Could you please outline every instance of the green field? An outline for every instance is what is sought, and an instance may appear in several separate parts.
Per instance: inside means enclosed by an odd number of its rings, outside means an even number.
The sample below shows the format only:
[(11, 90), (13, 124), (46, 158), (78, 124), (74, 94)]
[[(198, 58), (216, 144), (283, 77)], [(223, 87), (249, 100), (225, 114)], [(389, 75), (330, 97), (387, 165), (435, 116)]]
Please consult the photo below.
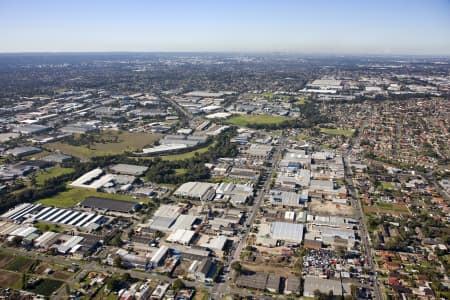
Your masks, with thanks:
[(138, 151), (147, 146), (153, 145), (155, 141), (159, 139), (159, 135), (144, 133), (135, 133), (123, 131), (101, 131), (103, 132), (93, 134), (96, 142), (89, 145), (85, 145), (77, 146), (71, 145), (66, 142), (60, 142), (50, 143), (46, 145), (46, 148), (53, 151), (59, 151), (65, 154), (74, 156), (83, 159), (88, 159), (97, 156), (103, 156), (120, 154), (129, 151)]
[(213, 143), (204, 147), (188, 152), (179, 154), (165, 155), (160, 156), (161, 159), (164, 160), (169, 161), (173, 161), (180, 160), (189, 159), (195, 156), (195, 153), (201, 154), (207, 152), (209, 148), (215, 146), (216, 142), (215, 140)]
[(69, 189), (58, 194), (52, 197), (39, 200), (38, 202), (45, 205), (58, 207), (63, 208), (68, 208), (72, 207), (82, 201), (86, 198), (91, 196), (94, 197), (100, 197), (121, 200), (136, 202), (142, 202), (146, 203), (149, 202), (149, 199), (143, 198), (134, 198), (130, 196), (125, 195), (104, 193), (88, 189), (74, 188), (69, 188)]
[(324, 128), (320, 128), (320, 132), (327, 134), (334, 135), (352, 136), (354, 132), (354, 130), (352, 129), (336, 129)]
[(36, 176), (36, 183), (41, 186), (44, 185), (45, 181), (51, 178), (54, 178), (62, 175), (69, 174), (74, 172), (76, 171), (72, 168), (71, 168), (52, 167), (43, 171)]
[(35, 286), (32, 290), (34, 292), (38, 294), (43, 295), (48, 297), (49, 296), (55, 291), (59, 289), (63, 283), (62, 281), (50, 279), (45, 278)]
[(287, 121), (291, 119), (287, 117), (278, 116), (264, 115), (237, 115), (232, 117), (225, 121), (228, 124), (239, 126), (243, 127), (251, 125), (277, 125), (285, 121)]

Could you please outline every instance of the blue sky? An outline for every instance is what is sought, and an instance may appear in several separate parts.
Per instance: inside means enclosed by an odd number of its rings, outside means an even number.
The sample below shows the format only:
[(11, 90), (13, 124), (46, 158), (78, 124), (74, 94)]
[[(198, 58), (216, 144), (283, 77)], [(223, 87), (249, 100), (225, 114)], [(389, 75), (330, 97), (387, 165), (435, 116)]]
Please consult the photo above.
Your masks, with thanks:
[(397, 54), (450, 55), (450, 1), (426, 0), (328, 0), (293, 1), (285, 0), (272, 1), (256, 0), (164, 0), (158, 1), (138, 0), (0, 0), (0, 52), (114, 51), (193, 51), (286, 52), (316, 54)]

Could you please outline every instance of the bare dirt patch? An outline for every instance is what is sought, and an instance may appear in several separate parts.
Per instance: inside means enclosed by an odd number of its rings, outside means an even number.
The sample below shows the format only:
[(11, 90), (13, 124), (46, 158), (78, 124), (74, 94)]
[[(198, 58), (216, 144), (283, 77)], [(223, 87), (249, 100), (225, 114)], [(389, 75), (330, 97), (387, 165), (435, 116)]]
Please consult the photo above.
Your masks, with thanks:
[(354, 210), (352, 206), (348, 205), (343, 205), (334, 203), (330, 201), (326, 201), (322, 202), (318, 200), (312, 200), (312, 201), (309, 206), (311, 212), (316, 214), (323, 215), (327, 215), (350, 216), (354, 216)]

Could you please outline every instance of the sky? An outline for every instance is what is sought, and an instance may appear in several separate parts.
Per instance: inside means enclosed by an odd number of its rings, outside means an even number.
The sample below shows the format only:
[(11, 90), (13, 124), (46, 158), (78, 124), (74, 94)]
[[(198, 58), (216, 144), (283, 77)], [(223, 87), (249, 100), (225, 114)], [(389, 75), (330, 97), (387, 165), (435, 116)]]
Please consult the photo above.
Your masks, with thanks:
[(394, 55), (408, 54), (421, 55), (450, 55), (450, 0), (291, 0), (140, 0), (0, 0), (0, 52), (92, 52), (96, 51), (173, 52), (279, 52), (313, 54), (361, 54)]

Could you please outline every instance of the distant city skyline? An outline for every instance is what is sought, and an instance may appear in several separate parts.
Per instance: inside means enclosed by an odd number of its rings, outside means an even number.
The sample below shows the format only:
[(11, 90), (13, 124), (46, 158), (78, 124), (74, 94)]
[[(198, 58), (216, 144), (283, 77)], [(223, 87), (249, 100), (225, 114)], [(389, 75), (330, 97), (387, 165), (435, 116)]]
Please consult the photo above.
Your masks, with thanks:
[(194, 1), (169, 0), (165, 1), (113, 1), (99, 0), (57, 1), (53, 0), (31, 1), (22, 0), (8, 1), (2, 0), (0, 4), (0, 52), (277, 52), (315, 54), (396, 55), (450, 55), (450, 0), (435, 0), (359, 1), (353, 0), (319, 1), (208, 1), (204, 0)]

